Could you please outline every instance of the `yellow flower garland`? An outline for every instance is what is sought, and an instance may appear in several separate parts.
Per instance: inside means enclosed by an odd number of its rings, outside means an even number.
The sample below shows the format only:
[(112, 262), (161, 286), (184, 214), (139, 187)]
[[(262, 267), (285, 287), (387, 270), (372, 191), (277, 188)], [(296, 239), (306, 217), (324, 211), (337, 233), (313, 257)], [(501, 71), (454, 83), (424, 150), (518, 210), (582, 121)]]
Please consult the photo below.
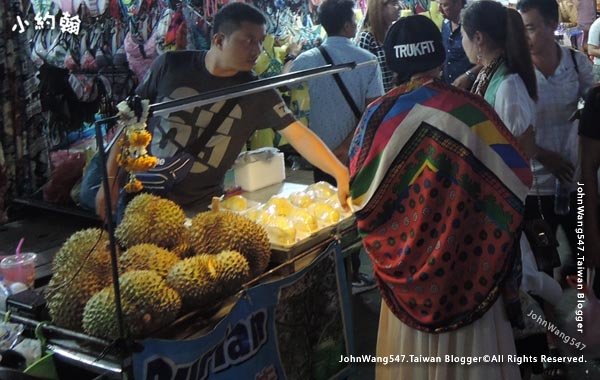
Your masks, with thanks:
[(146, 121), (148, 117), (149, 100), (142, 100), (142, 115), (138, 118), (125, 100), (117, 105), (119, 112), (119, 119), (118, 123), (124, 127), (123, 133), (119, 141), (120, 152), (117, 156), (117, 164), (129, 173), (128, 183), (124, 186), (125, 191), (129, 193), (138, 192), (143, 189), (143, 184), (136, 177), (135, 173), (146, 171), (156, 166), (158, 159), (148, 153), (147, 148), (152, 139), (151, 135), (146, 129)]

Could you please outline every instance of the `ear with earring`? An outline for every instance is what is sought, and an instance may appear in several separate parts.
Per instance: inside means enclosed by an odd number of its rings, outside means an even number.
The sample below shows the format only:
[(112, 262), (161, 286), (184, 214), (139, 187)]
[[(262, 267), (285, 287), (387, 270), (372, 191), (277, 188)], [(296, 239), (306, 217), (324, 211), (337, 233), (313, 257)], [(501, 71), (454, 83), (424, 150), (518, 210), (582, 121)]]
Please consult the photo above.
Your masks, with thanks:
[(476, 54), (477, 62), (475, 63), (479, 64), (481, 63), (482, 57), (481, 47), (478, 47), (477, 56)]

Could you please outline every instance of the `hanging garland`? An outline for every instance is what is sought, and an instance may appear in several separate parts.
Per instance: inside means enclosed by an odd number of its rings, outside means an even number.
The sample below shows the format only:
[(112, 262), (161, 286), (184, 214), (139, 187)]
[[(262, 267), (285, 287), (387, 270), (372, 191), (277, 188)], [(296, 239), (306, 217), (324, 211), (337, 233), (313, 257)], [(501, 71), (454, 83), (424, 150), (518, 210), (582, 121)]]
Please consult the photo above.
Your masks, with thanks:
[(121, 102), (117, 105), (119, 112), (119, 125), (124, 127), (123, 133), (119, 142), (120, 152), (117, 156), (117, 161), (118, 165), (128, 172), (128, 181), (124, 187), (125, 191), (129, 193), (138, 192), (143, 189), (142, 182), (136, 178), (136, 172), (143, 172), (155, 167), (158, 161), (157, 158), (148, 153), (147, 148), (151, 141), (152, 137), (148, 131), (146, 121), (149, 114), (149, 100), (143, 100), (136, 96)]

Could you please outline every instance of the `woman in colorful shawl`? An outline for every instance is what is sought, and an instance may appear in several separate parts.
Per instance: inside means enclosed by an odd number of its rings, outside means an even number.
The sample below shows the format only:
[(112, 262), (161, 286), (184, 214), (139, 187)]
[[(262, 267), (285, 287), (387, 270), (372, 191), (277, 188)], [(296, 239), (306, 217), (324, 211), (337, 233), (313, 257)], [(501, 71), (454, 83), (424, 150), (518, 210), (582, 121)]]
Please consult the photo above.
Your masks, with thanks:
[(377, 356), (392, 358), (394, 362), (376, 367), (376, 379), (461, 380), (521, 379), (517, 365), (508, 361), (508, 355), (515, 355), (515, 349), (509, 316), (519, 318), (517, 283), (511, 274), (518, 274), (518, 240), (525, 198), (531, 181), (530, 165), (512, 135), (489, 105), (479, 97), (441, 82), (439, 78), (445, 55), (440, 32), (432, 21), (423, 16), (409, 16), (396, 22), (389, 30), (384, 43), (388, 65), (398, 76), (400, 85), (369, 106), (356, 131), (350, 153), (351, 186), (352, 202), (363, 244), (371, 260), (382, 298), (377, 348)]

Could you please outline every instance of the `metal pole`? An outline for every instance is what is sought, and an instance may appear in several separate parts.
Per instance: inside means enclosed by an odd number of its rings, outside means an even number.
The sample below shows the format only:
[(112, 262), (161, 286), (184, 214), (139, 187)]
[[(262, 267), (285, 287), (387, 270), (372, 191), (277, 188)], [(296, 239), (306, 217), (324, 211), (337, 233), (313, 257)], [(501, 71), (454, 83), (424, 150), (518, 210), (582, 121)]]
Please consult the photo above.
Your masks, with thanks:
[[(64, 337), (82, 340), (82, 341), (107, 347), (110, 345), (110, 342), (99, 338), (93, 337), (88, 335), (65, 329), (49, 324), (42, 324), (42, 330), (52, 333), (56, 333), (61, 335)], [(33, 327), (37, 327), (41, 322), (19, 316), (11, 313), (9, 317), (11, 321), (12, 321)], [(0, 316), (6, 319), (7, 312), (0, 311)]]
[(105, 202), (105, 214), (107, 219), (106, 222), (109, 238), (109, 242), (111, 258), (112, 279), (115, 296), (115, 302), (117, 321), (119, 332), (119, 338), (125, 339), (125, 333), (122, 309), (119, 281), (118, 266), (116, 246), (114, 231), (114, 225), (112, 219), (111, 191), (109, 181), (106, 164), (106, 153), (104, 149), (104, 144), (102, 131), (99, 120), (93, 124), (95, 124), (96, 139), (98, 147), (98, 152), (100, 156), (100, 161), (104, 192)]
[[(315, 68), (276, 76), (269, 78), (254, 81), (217, 90), (207, 92), (193, 96), (150, 105), (149, 108), (151, 116), (158, 116), (167, 114), (176, 111), (200, 106), (255, 93), (284, 86), (287, 86), (323, 76), (347, 71), (365, 66), (376, 65), (377, 60), (363, 62), (358, 64), (352, 62), (335, 65), (327, 65)], [(98, 120), (97, 123), (104, 123), (118, 119), (118, 117), (111, 117)]]

